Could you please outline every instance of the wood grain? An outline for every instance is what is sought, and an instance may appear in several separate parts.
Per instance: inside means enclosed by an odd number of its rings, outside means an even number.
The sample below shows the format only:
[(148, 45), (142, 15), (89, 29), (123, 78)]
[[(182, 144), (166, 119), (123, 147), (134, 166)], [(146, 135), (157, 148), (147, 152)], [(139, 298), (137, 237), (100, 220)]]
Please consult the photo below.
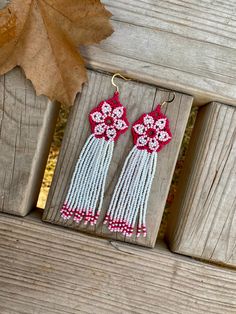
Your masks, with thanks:
[(173, 214), (170, 218), (169, 235), (169, 240), (172, 251), (222, 263), (236, 267), (236, 230), (235, 226), (236, 212), (236, 108), (218, 103), (212, 103), (200, 109), (185, 165), (176, 200), (173, 207)]
[(0, 0), (0, 9), (3, 9), (10, 1), (11, 0)]
[(186, 257), (170, 253), (163, 244), (159, 244), (152, 250), (131, 245), (92, 237), (61, 228), (42, 223), (39, 217), (28, 216), (24, 219), (0, 214), (0, 310), (1, 314), (17, 313), (58, 314), (87, 313), (106, 314), (121, 313), (126, 314), (130, 313), (183, 314), (232, 314), (236, 312), (236, 272), (196, 261)]
[[(153, 184), (149, 203), (147, 225), (149, 230), (147, 239), (133, 237), (131, 239), (109, 232), (106, 226), (102, 224), (103, 219), (108, 208), (111, 197), (126, 157), (133, 144), (130, 130), (123, 136), (119, 140), (115, 145), (113, 156), (107, 179), (105, 197), (101, 216), (96, 227), (86, 226), (82, 223), (78, 224), (69, 220), (66, 223), (60, 216), (60, 209), (64, 201), (74, 168), (83, 146), (90, 133), (90, 128), (88, 120), (88, 115), (91, 109), (95, 107), (102, 100), (112, 96), (113, 90), (111, 83), (111, 76), (102, 74), (95, 72), (89, 72), (89, 82), (84, 88), (81, 94), (77, 99), (70, 115), (65, 133), (59, 158), (57, 164), (53, 181), (49, 194), (43, 220), (80, 230), (103, 236), (153, 247), (155, 243), (164, 208), (176, 161), (184, 132), (192, 102), (192, 97), (178, 93), (174, 102), (163, 108), (170, 120), (171, 129), (173, 134), (173, 139), (169, 145), (159, 154), (157, 170)], [(169, 92), (155, 87), (134, 82), (127, 82), (119, 80), (121, 102), (126, 106), (129, 122), (133, 123), (139, 116), (145, 112), (150, 112), (157, 103), (169, 98)]]
[(225, 2), (221, 1), (189, 0), (171, 0), (167, 1), (139, 0), (104, 0), (102, 1), (113, 14), (112, 20), (115, 32), (107, 39), (98, 45), (82, 47), (82, 52), (88, 63), (88, 67), (113, 72), (123, 72), (132, 77), (141, 81), (176, 90), (193, 95), (195, 99), (196, 104), (200, 105), (215, 100), (236, 105), (236, 90), (235, 86), (236, 76), (236, 30), (236, 1)]
[(23, 216), (27, 214), (31, 208), (35, 207), (39, 192), (46, 162), (59, 107), (55, 103), (51, 103), (47, 98), (43, 96), (37, 97), (31, 84), (19, 68), (15, 69), (0, 77), (0, 146), (1, 150), (0, 157), (0, 211)]

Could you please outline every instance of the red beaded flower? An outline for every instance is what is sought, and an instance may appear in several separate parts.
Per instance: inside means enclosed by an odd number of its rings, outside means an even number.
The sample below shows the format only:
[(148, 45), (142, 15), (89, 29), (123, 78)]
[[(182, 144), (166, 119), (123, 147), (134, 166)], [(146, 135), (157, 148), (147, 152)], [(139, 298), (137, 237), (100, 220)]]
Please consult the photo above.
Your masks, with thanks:
[(128, 121), (126, 117), (126, 108), (120, 103), (119, 98), (119, 93), (115, 92), (113, 98), (103, 101), (95, 108), (90, 112), (89, 119), (91, 125), (91, 129), (96, 138), (103, 138), (107, 141), (116, 141), (120, 135), (126, 131), (129, 125)]
[(171, 141), (172, 135), (169, 126), (169, 121), (167, 117), (161, 112), (161, 107), (159, 104), (155, 110), (148, 114), (144, 114), (133, 124), (132, 129), (134, 143), (138, 149), (142, 150), (146, 150), (151, 153), (155, 152), (159, 152), (163, 147)]

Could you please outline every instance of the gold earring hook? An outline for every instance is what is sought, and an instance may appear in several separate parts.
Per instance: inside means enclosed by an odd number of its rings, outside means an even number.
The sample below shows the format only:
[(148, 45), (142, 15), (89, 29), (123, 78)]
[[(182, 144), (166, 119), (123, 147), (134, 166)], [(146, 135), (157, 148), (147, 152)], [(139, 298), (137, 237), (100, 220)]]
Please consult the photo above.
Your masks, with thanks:
[(132, 80), (129, 78), (127, 78), (122, 75), (119, 73), (115, 73), (112, 77), (111, 82), (114, 87), (116, 87), (116, 91), (119, 92), (119, 87), (114, 83), (114, 79), (117, 75), (118, 76), (127, 81)]
[(173, 95), (172, 99), (164, 101), (161, 105), (162, 108), (164, 104), (165, 106), (165, 104), (173, 102), (176, 96), (175, 92), (173, 92)]

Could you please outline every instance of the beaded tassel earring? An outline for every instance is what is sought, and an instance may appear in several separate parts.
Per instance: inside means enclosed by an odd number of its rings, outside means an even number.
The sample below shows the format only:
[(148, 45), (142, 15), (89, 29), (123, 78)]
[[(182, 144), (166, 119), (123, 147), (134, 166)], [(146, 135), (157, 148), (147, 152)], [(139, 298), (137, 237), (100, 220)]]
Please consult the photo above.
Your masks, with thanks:
[(117, 72), (112, 78), (112, 83), (116, 88), (116, 90), (113, 97), (107, 100), (102, 101), (99, 105), (90, 112), (89, 119), (92, 133), (87, 140), (82, 150), (76, 165), (74, 171), (64, 204), (60, 212), (63, 219), (67, 220), (73, 217), (73, 220), (78, 223), (84, 219), (86, 225), (89, 221), (91, 225), (96, 224), (102, 205), (105, 187), (105, 182), (108, 170), (111, 160), (113, 152), (114, 144), (118, 139), (121, 134), (127, 131), (129, 124), (126, 115), (126, 108), (119, 102), (119, 91), (117, 86), (114, 82), (114, 77), (119, 76), (126, 80), (128, 80)]
[(158, 154), (163, 147), (170, 142), (172, 137), (169, 126), (169, 122), (166, 116), (161, 111), (162, 104), (174, 101), (175, 93), (173, 99), (157, 106), (155, 110), (148, 114), (144, 114), (132, 125), (132, 131), (134, 146), (127, 157), (117, 184), (115, 188), (109, 208), (103, 224), (108, 224), (109, 230), (113, 232), (119, 232), (126, 236), (131, 237), (134, 232), (135, 226), (137, 223), (137, 238), (142, 233), (144, 237), (147, 235), (146, 220), (147, 205), (153, 179), (155, 174)]

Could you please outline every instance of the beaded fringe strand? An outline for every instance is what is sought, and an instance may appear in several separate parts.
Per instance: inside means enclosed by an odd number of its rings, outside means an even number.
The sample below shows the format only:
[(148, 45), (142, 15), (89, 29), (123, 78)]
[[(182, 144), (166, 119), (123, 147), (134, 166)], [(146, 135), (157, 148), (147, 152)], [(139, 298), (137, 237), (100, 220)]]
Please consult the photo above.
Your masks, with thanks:
[(134, 231), (138, 216), (137, 233), (138, 238), (142, 232), (144, 238), (147, 234), (146, 225), (146, 213), (148, 200), (152, 183), (156, 169), (157, 157), (157, 153), (150, 153), (145, 150), (139, 150), (134, 146), (127, 157), (113, 195), (104, 223), (108, 223), (109, 230), (113, 232), (120, 232), (126, 236), (131, 237)]
[(105, 187), (105, 183), (108, 170), (111, 161), (114, 145), (114, 141), (107, 141), (103, 138), (99, 139), (92, 134), (87, 140), (83, 148), (75, 168), (67, 195), (63, 206), (61, 210), (61, 216), (66, 220), (73, 216), (73, 220), (78, 223), (84, 218), (86, 225), (89, 221), (91, 225), (96, 224), (98, 218), (101, 210)]

